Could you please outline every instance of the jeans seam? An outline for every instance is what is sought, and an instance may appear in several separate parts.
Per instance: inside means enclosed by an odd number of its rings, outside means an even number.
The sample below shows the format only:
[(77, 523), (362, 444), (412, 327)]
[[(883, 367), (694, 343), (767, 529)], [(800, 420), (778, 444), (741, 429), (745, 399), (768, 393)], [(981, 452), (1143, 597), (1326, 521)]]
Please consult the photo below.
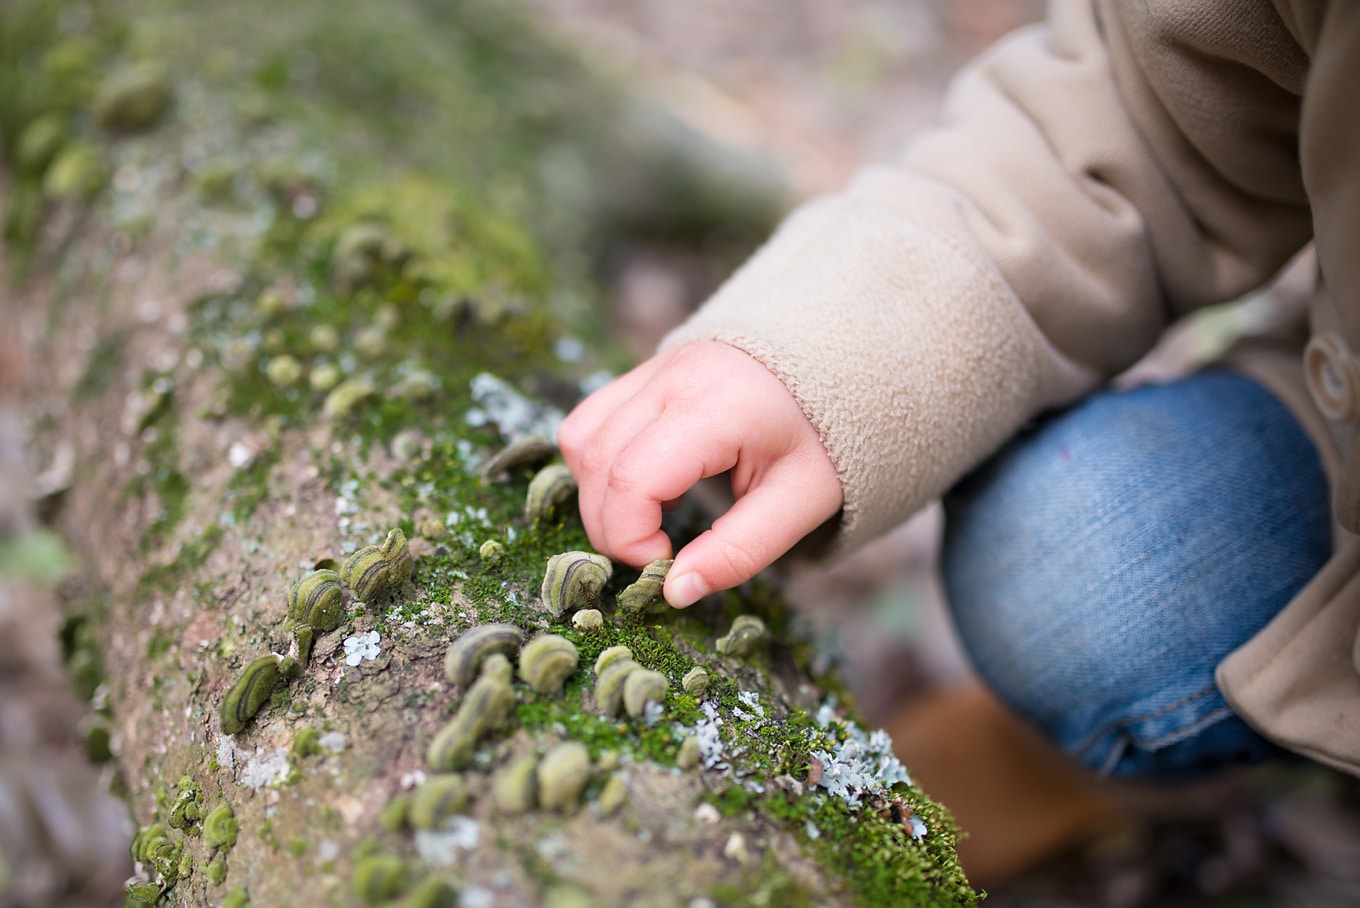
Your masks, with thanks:
[(1140, 744), (1156, 749), (1178, 742), (1195, 734), (1222, 719), (1232, 715), (1231, 708), (1223, 706), (1209, 712), (1190, 725), (1151, 739), (1138, 739)]
[[(1129, 728), (1135, 724), (1160, 717), (1216, 692), (1216, 685), (1211, 684), (1205, 688), (1195, 693), (1183, 697), (1179, 700), (1164, 707), (1132, 717), (1119, 719), (1108, 723), (1093, 733), (1080, 745), (1073, 750), (1076, 754), (1084, 756), (1099, 744), (1107, 735), (1116, 730)], [(1212, 717), (1217, 710), (1207, 715)], [(1225, 713), (1231, 711), (1223, 707)], [(1155, 739), (1147, 742), (1155, 744)]]

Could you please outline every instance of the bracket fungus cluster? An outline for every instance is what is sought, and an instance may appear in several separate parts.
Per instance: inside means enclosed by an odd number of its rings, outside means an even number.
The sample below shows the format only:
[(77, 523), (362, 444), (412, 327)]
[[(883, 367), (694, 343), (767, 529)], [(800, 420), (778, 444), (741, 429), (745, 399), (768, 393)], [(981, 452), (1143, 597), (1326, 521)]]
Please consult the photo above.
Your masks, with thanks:
[(391, 529), (382, 544), (362, 547), (347, 558), (339, 572), (324, 568), (313, 571), (291, 583), (287, 590), (283, 630), (291, 635), (293, 655), (267, 653), (250, 660), (224, 696), (218, 709), (223, 734), (233, 735), (241, 732), (277, 691), (301, 673), (309, 661), (315, 634), (332, 631), (348, 619), (342, 583), (349, 586), (355, 597), (367, 602), (398, 595), (411, 577), (413, 562), (405, 536), (399, 528)]

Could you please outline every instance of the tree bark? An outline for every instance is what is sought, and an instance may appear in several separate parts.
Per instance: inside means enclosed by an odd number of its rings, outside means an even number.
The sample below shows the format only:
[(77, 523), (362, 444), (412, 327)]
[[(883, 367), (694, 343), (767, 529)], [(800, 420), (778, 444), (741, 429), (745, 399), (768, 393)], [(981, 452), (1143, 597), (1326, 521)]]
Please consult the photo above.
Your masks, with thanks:
[[(57, 4), (20, 3), (0, 44), (4, 62), (8, 316), (34, 363), (23, 398), (37, 446), (74, 452), (70, 487), (49, 502), (81, 568), (65, 589), (67, 663), (104, 723), (139, 837), (130, 900), (190, 905), (387, 903), (488, 905), (967, 904), (974, 899), (953, 858), (954, 827), (944, 812), (896, 774), (885, 745), (836, 707), (773, 589), (759, 582), (680, 614), (623, 615), (615, 597), (638, 573), (620, 565), (598, 597), (604, 626), (589, 632), (544, 609), (539, 590), (552, 553), (589, 549), (572, 505), (526, 517), (528, 467), (490, 478), (480, 468), (505, 443), (550, 426), (594, 372), (620, 361), (591, 307), (582, 261), (620, 224), (640, 229), (648, 199), (719, 199), (682, 226), (738, 217), (722, 208), (742, 194), (695, 182), (702, 168), (620, 148), (636, 128), (619, 96), (512, 15), (481, 4), (234, 4), (190, 10), (147, 1), (58, 13)], [(581, 662), (558, 695), (536, 693), (515, 674), (509, 718), (485, 734), (457, 774), (469, 795), (450, 816), (427, 822), (393, 807), (426, 796), (443, 770), (430, 764), (430, 742), (475, 694), (445, 676), (445, 649), (472, 628), (495, 621), (570, 639)], [(414, 572), (371, 590), (346, 576), (338, 627), (317, 626), (312, 652), (299, 652), (289, 615), (289, 585), (387, 537), (393, 528), (408, 538)], [(515, 811), (503, 793), (511, 767), (575, 740), (590, 757), (584, 792), (558, 809)], [(663, 703), (635, 718), (602, 715), (593, 658), (613, 644), (664, 677)], [(248, 666), (270, 653), (297, 658), (299, 669), (262, 682), (272, 695), (252, 715), (231, 693)], [(738, 615), (757, 615), (770, 630), (746, 655), (717, 647)], [(713, 677), (706, 695), (685, 691), (681, 679), (697, 665)], [(223, 703), (242, 729), (223, 733)]]

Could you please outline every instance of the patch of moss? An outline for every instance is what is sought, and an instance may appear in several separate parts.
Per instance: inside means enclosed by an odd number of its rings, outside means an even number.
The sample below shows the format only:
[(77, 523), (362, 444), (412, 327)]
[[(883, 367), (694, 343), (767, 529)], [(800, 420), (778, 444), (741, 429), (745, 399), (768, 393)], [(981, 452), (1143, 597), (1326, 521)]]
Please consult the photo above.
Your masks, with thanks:
[(84, 402), (108, 387), (125, 361), (127, 343), (131, 335), (130, 330), (124, 329), (109, 332), (99, 337), (87, 361), (85, 368), (75, 386), (73, 392), (73, 400), (77, 403)]

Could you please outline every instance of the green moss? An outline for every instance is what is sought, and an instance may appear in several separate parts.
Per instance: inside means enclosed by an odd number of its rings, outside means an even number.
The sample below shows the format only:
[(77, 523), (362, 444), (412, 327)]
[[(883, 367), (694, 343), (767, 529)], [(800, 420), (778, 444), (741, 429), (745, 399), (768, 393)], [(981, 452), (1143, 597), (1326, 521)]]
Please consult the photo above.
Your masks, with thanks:
[(248, 465), (236, 471), (225, 492), (224, 503), (228, 508), (233, 525), (244, 525), (269, 493), (269, 475), (279, 456), (277, 450), (267, 450), (256, 455)]
[(236, 887), (230, 891), (223, 897), (222, 908), (248, 908), (251, 902), (246, 886), (242, 885)]
[(74, 388), (73, 397), (77, 403), (86, 401), (96, 394), (107, 389), (124, 363), (127, 344), (131, 334), (128, 329), (110, 331), (100, 336), (89, 356), (84, 370)]

